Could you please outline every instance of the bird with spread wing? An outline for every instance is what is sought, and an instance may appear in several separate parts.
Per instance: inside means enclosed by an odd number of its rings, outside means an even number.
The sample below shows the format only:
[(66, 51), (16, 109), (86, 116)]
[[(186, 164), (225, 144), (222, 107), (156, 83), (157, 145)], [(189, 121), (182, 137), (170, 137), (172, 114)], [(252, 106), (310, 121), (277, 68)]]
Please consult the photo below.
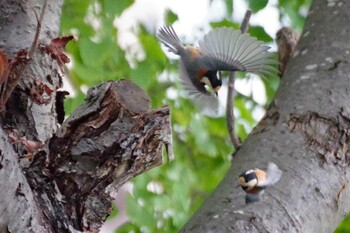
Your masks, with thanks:
[(180, 56), (180, 77), (181, 83), (188, 96), (200, 109), (200, 110), (208, 115), (216, 115), (219, 107), (217, 93), (223, 83), (218, 74), (219, 71), (243, 71), (265, 76), (277, 71), (273, 65), (278, 62), (274, 59), (274, 55), (268, 52), (269, 47), (262, 44), (264, 43), (246, 33), (242, 33), (238, 30), (226, 27), (216, 28), (212, 30), (200, 41), (198, 48), (183, 45), (179, 39), (172, 26), (166, 26), (159, 29), (157, 36), (160, 41), (167, 47), (169, 51)]

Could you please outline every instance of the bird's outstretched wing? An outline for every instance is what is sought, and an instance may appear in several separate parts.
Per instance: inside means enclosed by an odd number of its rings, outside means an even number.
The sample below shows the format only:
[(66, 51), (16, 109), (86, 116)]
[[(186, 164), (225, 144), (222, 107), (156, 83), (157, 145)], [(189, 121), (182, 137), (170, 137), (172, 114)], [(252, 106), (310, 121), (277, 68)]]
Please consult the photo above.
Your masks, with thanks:
[[(189, 77), (187, 72), (185, 66), (181, 60), (180, 62), (180, 81), (182, 85), (182, 86), (186, 93), (188, 98), (192, 100), (197, 107), (199, 108), (200, 112), (206, 115), (213, 117), (217, 117), (219, 113), (219, 102), (217, 96), (213, 93), (206, 90), (203, 86), (199, 87), (195, 87), (193, 83)], [(200, 83), (197, 84), (201, 85)]]
[(225, 27), (217, 28), (212, 30), (207, 34), (204, 37), (199, 43), (199, 47), (200, 51), (210, 58), (212, 58), (210, 64), (215, 70), (232, 70), (249, 72), (265, 76), (278, 71), (273, 65), (278, 63), (276, 59), (274, 59), (274, 55), (268, 52), (269, 47), (263, 45), (263, 42), (257, 40), (256, 38), (252, 37), (247, 33), (241, 33), (240, 31)]

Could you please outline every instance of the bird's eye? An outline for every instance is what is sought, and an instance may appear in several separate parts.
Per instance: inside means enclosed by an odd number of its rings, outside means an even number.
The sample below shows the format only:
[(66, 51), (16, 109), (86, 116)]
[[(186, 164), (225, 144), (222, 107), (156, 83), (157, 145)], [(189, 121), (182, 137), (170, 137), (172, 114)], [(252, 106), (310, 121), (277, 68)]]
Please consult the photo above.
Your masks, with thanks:
[(278, 33), (277, 31), (276, 38), (279, 39), (280, 39), (281, 35), (281, 34), (280, 30)]

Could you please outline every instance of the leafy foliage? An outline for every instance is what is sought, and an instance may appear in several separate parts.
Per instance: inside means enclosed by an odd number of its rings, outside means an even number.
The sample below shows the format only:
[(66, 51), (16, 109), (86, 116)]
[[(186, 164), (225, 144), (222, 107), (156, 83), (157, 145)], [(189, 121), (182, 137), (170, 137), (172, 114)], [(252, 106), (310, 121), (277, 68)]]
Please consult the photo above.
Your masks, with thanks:
[(349, 233), (350, 231), (350, 216), (348, 213), (348, 215), (338, 227), (335, 231), (334, 233)]
[(265, 31), (263, 27), (259, 26), (252, 26), (250, 27), (249, 28), (248, 33), (252, 36), (259, 38), (259, 40), (266, 42), (266, 43), (273, 42), (273, 40)]
[[(171, 107), (175, 160), (139, 176), (133, 180), (133, 192), (126, 198), (127, 212), (129, 220), (115, 232), (177, 232), (213, 190), (224, 176), (230, 165), (233, 150), (228, 136), (224, 117), (213, 119), (198, 114), (191, 103), (185, 99), (172, 80), (177, 77), (177, 64), (168, 60), (155, 36), (154, 31), (146, 30), (145, 25), (139, 24), (129, 31), (136, 36), (140, 49), (141, 56), (135, 55), (130, 47), (123, 47), (119, 45), (118, 40), (121, 32), (115, 27), (115, 19), (123, 15), (128, 7), (132, 6), (134, 0), (87, 0), (83, 1), (65, 0), (61, 24), (62, 33), (65, 35), (73, 33), (79, 36), (79, 42), (68, 44), (67, 49), (73, 60), (73, 66), (69, 71), (69, 77), (70, 81), (77, 92), (75, 97), (67, 100), (65, 104), (67, 114), (71, 113), (75, 107), (81, 103), (85, 97), (83, 90), (107, 80), (131, 79), (145, 90), (151, 98), (153, 107), (158, 107), (169, 103)], [(240, 138), (245, 139), (256, 122), (251, 113), (257, 108), (266, 107), (272, 98), (280, 80), (276, 77), (269, 77), (269, 80), (262, 79), (267, 97), (267, 103), (263, 107), (255, 101), (252, 95), (245, 95), (238, 93), (235, 99), (236, 125), (237, 132)], [(300, 29), (303, 25), (304, 15), (300, 12), (309, 5), (310, 0), (301, 0), (295, 1), (279, 0), (277, 6), (280, 11), (280, 19), (288, 18), (292, 25)], [(212, 27), (228, 26), (238, 29), (240, 22), (233, 22), (229, 20), (233, 12), (233, 0), (221, 0), (226, 7), (226, 14), (227, 18), (217, 22), (209, 22)], [(266, 42), (274, 41), (260, 25), (252, 25), (249, 30), (252, 35)], [(268, 1), (260, 1), (246, 0), (255, 13), (264, 8)], [(165, 24), (172, 24), (178, 20), (177, 14), (170, 10), (165, 10)], [(343, 228), (336, 232), (350, 232), (349, 226), (343, 223)], [(166, 93), (177, 91), (176, 99)], [(114, 211), (113, 215), (119, 215), (118, 211)], [(239, 79), (244, 77), (238, 74)]]
[(264, 6), (265, 8), (268, 2), (268, 0), (258, 0), (260, 1), (252, 0), (248, 0), (249, 5), (250, 9), (252, 9), (253, 12), (256, 12), (264, 8)]
[(279, 0), (278, 9), (279, 7), (280, 15), (280, 19), (289, 18), (289, 22), (290, 22), (292, 27), (298, 29), (302, 29), (307, 10), (311, 2), (311, 0), (299, 0), (295, 1), (285, 0)]

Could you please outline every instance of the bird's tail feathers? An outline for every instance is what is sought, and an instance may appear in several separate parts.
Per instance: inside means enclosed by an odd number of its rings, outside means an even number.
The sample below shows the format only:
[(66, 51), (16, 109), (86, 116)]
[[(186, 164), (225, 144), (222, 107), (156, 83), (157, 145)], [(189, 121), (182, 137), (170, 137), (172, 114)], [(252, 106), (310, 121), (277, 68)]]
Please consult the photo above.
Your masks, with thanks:
[(172, 52), (176, 54), (179, 54), (184, 48), (172, 26), (165, 26), (160, 28), (157, 34), (157, 37), (160, 41), (162, 43), (167, 47), (169, 52)]
[(266, 183), (270, 186), (273, 185), (279, 181), (282, 175), (282, 171), (279, 169), (277, 165), (271, 162), (268, 165), (266, 173), (267, 175), (266, 179), (267, 179)]

